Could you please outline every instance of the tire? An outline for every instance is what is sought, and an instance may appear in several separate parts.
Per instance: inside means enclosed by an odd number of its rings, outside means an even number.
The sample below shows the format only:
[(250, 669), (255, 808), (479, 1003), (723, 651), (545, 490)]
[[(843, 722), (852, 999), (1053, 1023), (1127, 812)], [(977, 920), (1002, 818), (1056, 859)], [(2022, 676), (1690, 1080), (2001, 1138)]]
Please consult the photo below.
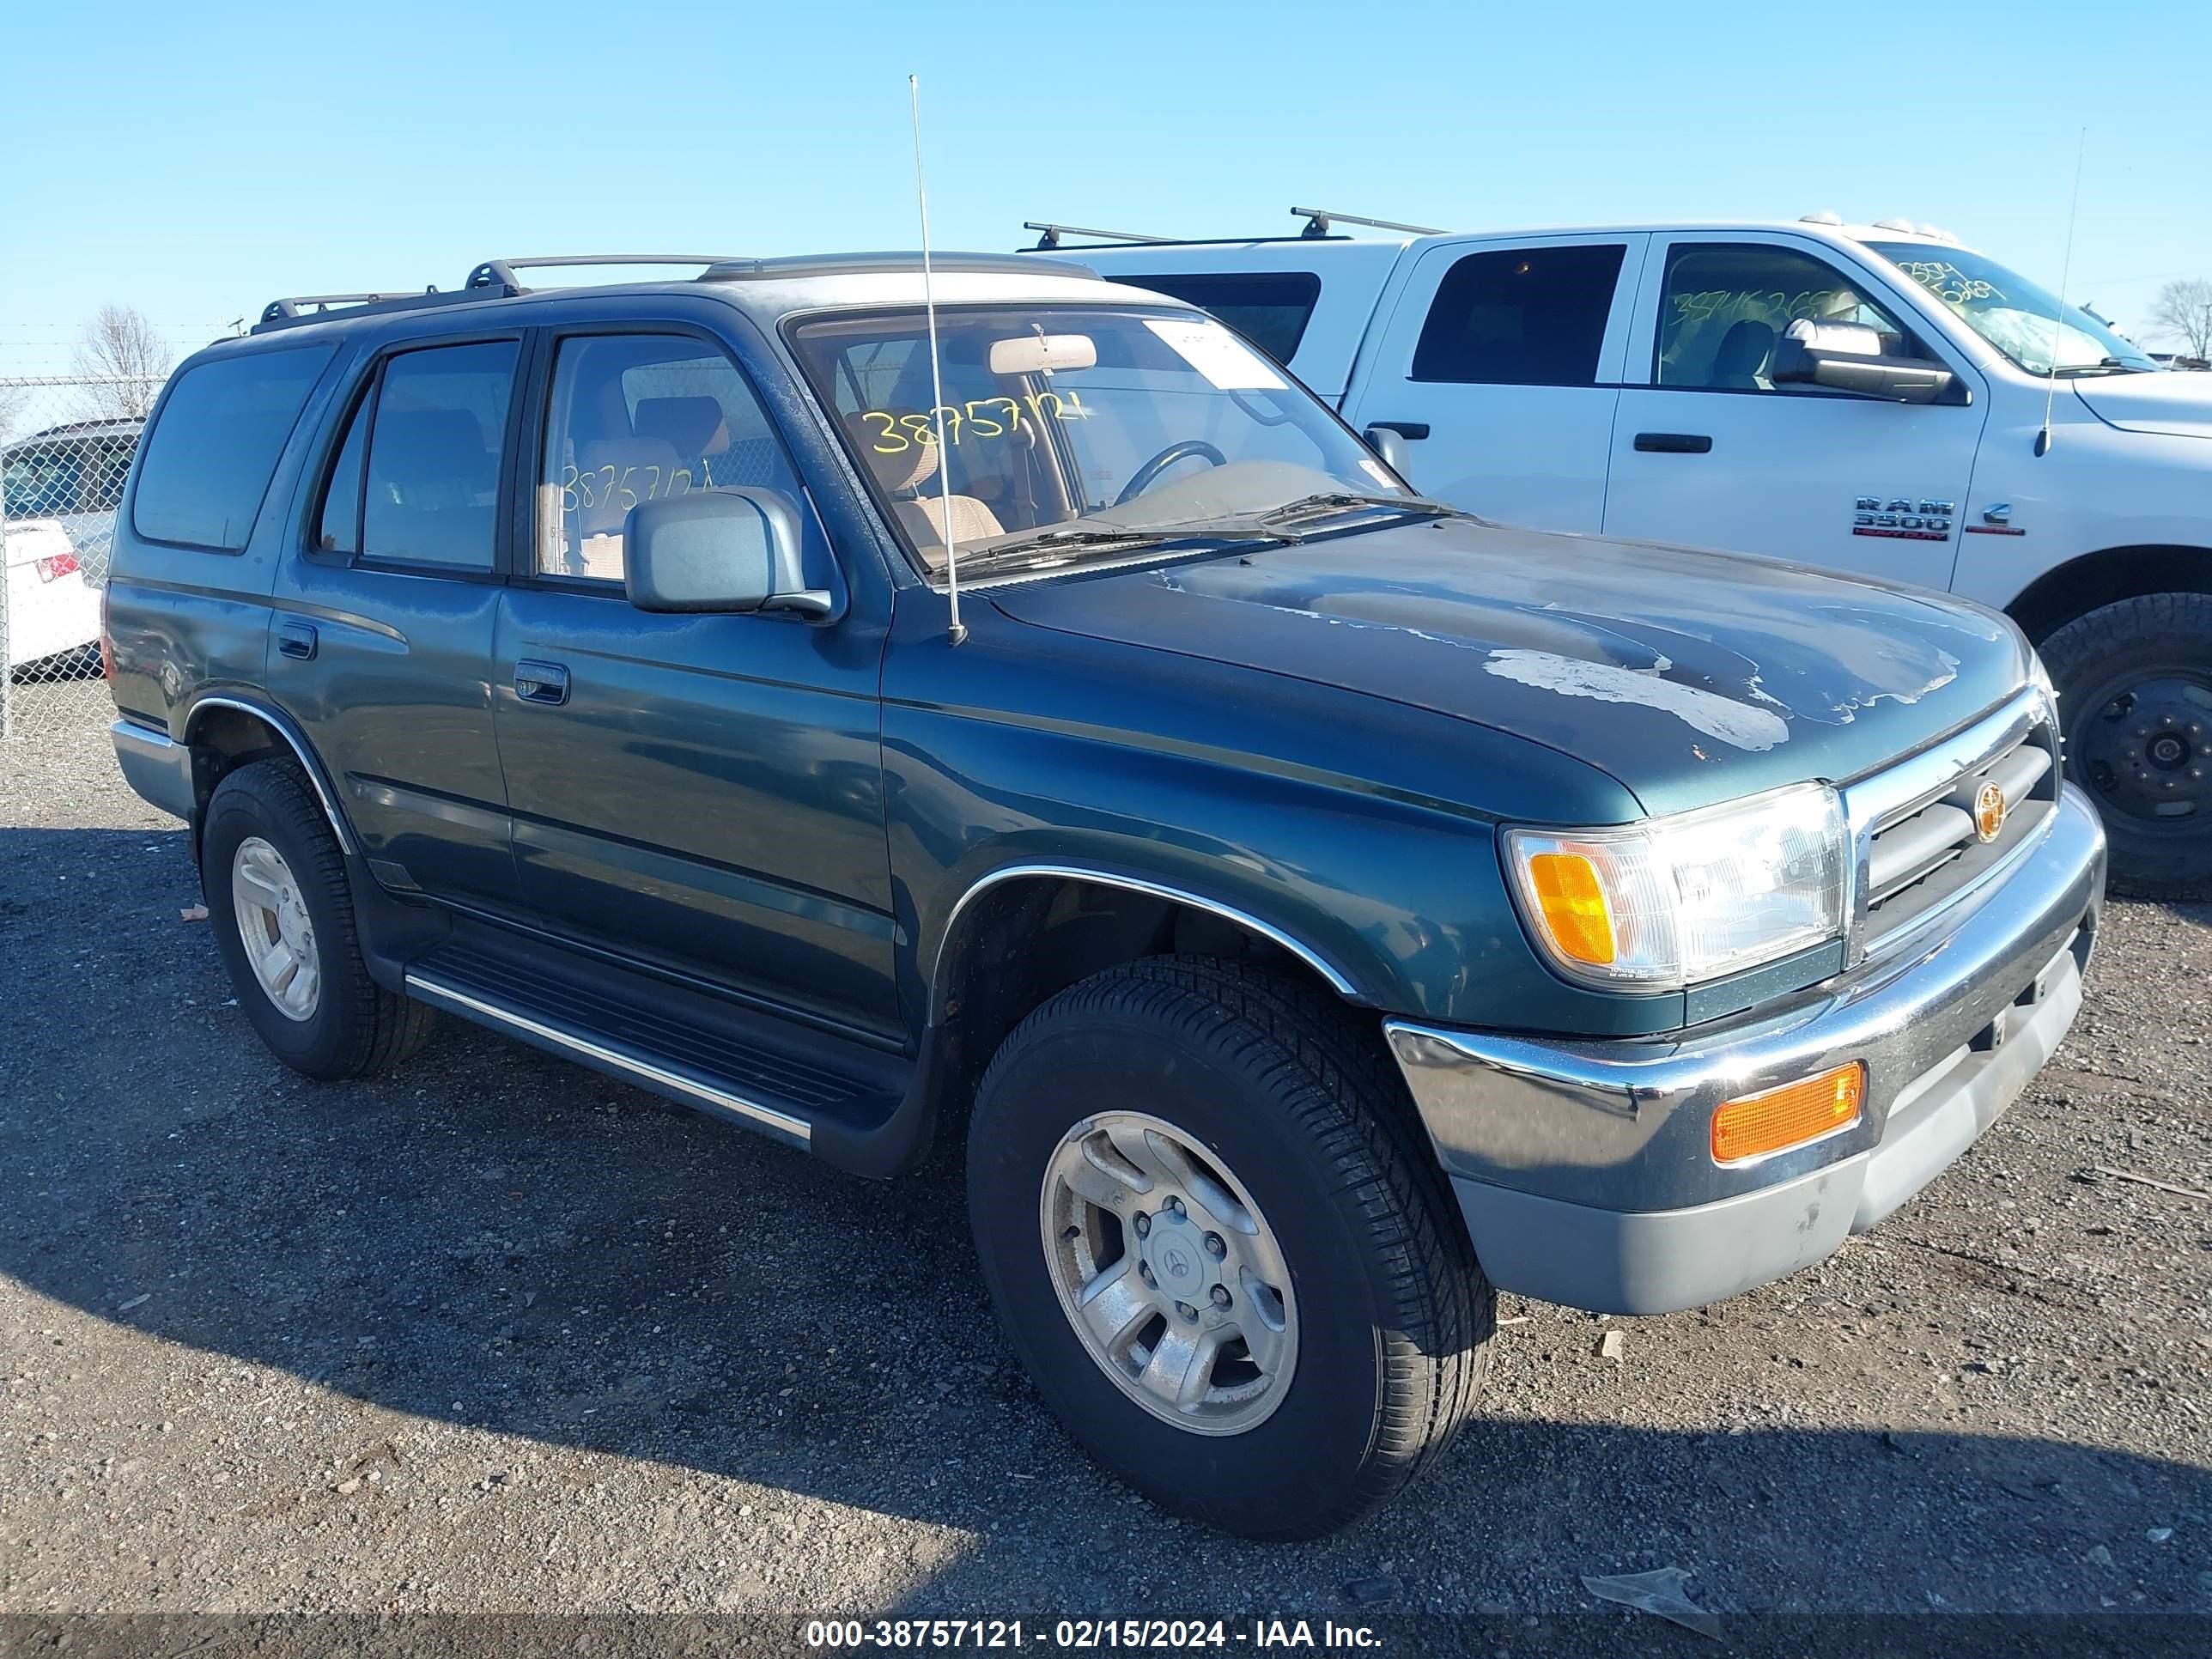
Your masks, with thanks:
[(2069, 775), (2098, 805), (2109, 842), (2109, 884), (2116, 894), (2166, 901), (2212, 897), (2212, 595), (2178, 592), (2137, 597), (2103, 606), (2060, 628), (2043, 642), (2040, 652), (2059, 693)]
[[(1165, 1509), (1254, 1539), (1310, 1538), (1337, 1529), (1392, 1496), (1436, 1459), (1469, 1413), (1486, 1369), (1496, 1302), (1391, 1060), (1334, 999), (1264, 970), (1219, 959), (1182, 957), (1146, 959), (1083, 981), (1036, 1009), (1006, 1041), (980, 1085), (968, 1143), (969, 1210), (983, 1275), (1007, 1335), (1051, 1407), (1093, 1457)], [(1279, 1325), (1295, 1339), (1273, 1379), (1259, 1370), (1241, 1335), (1219, 1350), (1204, 1397), (1188, 1406), (1146, 1395), (1127, 1376), (1143, 1357), (1171, 1352), (1171, 1322), (1197, 1309), (1166, 1293), (1193, 1220), (1205, 1225), (1242, 1194), (1258, 1224), (1209, 1270), (1238, 1284), (1220, 1318)], [(1052, 1173), (1133, 1143), (1133, 1116), (1151, 1120), (1196, 1157), (1191, 1204), (1163, 1196), (1163, 1182), (1064, 1228)], [(1082, 1334), (1061, 1287), (1117, 1253), (1125, 1289), (1141, 1274), (1159, 1302), (1118, 1373)], [(1276, 1261), (1288, 1283), (1271, 1309), (1248, 1267)], [(1139, 1242), (1136, 1216), (1157, 1217)]]
[[(432, 1026), (430, 1008), (383, 989), (371, 978), (361, 951), (344, 860), (323, 811), (298, 770), (288, 762), (265, 760), (239, 768), (222, 778), (210, 803), (202, 834), (202, 886), (218, 945), (243, 1012), (269, 1048), (288, 1066), (313, 1079), (332, 1080), (369, 1076), (398, 1063), (419, 1048)], [(240, 921), (237, 871), (243, 861), (264, 876), (273, 872), (296, 902), (284, 906), (288, 947), (305, 942), (297, 959), (314, 968), (312, 1006), (288, 1013), (256, 972)], [(296, 973), (285, 988), (289, 994), (302, 983)]]

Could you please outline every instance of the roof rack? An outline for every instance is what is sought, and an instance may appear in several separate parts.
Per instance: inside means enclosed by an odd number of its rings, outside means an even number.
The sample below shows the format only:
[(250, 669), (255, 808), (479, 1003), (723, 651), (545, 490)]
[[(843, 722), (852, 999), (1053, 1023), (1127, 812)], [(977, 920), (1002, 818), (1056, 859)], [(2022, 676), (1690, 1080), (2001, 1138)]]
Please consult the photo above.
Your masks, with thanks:
[(373, 292), (310, 295), (280, 297), (266, 305), (258, 323), (248, 331), (257, 335), (288, 326), (324, 319), (331, 307), (346, 307), (346, 315), (365, 314), (458, 302), (486, 296), (463, 291), (441, 292), (433, 286), (422, 291)]
[[(678, 265), (703, 267), (697, 280), (718, 282), (812, 276), (922, 268), (921, 254), (904, 251), (769, 258), (665, 254), (592, 254), (488, 259), (475, 267), (461, 289), (311, 295), (283, 297), (270, 302), (250, 332), (256, 334), (325, 319), (333, 307), (343, 307), (343, 315), (353, 316), (516, 296), (530, 292), (518, 276), (522, 270), (600, 266)], [(945, 252), (934, 255), (931, 266), (941, 271), (1036, 273), (1039, 259), (1016, 254)], [(1072, 260), (1054, 261), (1066, 274), (1093, 276), (1097, 273)]]
[(1305, 218), (1310, 222), (1300, 234), (1306, 239), (1322, 239), (1330, 235), (1332, 224), (1338, 222), (1423, 235), (1443, 234), (1442, 229), (1342, 213), (1334, 210), (1293, 206), (1291, 210), (1293, 216)]
[[(896, 251), (725, 260), (712, 265), (700, 276), (702, 281), (769, 280), (923, 269), (923, 257), (919, 252)], [(1072, 260), (1041, 260), (1024, 253), (936, 252), (928, 258), (933, 272), (1002, 272), (1035, 275), (1041, 264), (1056, 265), (1070, 275), (1095, 276), (1097, 272)]]
[(1088, 228), (1065, 224), (1025, 222), (1022, 228), (1040, 233), (1036, 246), (1038, 251), (1060, 248), (1063, 235), (1071, 234), (1091, 237), (1109, 242), (1138, 244), (1169, 244), (1177, 240), (1153, 234)]
[(594, 254), (489, 259), (474, 267), (461, 289), (441, 293), (434, 285), (420, 292), (406, 291), (312, 295), (283, 297), (269, 303), (251, 333), (258, 334), (290, 325), (323, 319), (333, 307), (344, 307), (349, 316), (519, 295), (529, 291), (516, 275), (520, 270), (560, 267), (672, 264), (708, 267), (729, 262), (730, 255)]
[(1063, 249), (1062, 237), (1069, 234), (1099, 239), (1097, 243), (1079, 245), (1066, 251), (1080, 252), (1088, 248), (1124, 245), (1188, 247), (1241, 246), (1252, 243), (1308, 240), (1350, 240), (1327, 228), (1332, 217), (1351, 223), (1431, 234), (1418, 227), (1392, 225), (1387, 222), (1329, 214), (1319, 210), (1293, 210), (1313, 219), (1302, 231), (1290, 234), (1205, 238), (1178, 238), (1048, 222), (1025, 222), (1022, 228), (1041, 233), (1030, 252), (1047, 252)]
[(735, 262), (737, 255), (685, 255), (662, 253), (609, 253), (522, 258), (495, 258), (483, 262), (472, 270), (464, 288), (470, 289), (505, 287), (517, 293), (526, 291), (515, 273), (532, 269), (673, 264), (708, 267)]

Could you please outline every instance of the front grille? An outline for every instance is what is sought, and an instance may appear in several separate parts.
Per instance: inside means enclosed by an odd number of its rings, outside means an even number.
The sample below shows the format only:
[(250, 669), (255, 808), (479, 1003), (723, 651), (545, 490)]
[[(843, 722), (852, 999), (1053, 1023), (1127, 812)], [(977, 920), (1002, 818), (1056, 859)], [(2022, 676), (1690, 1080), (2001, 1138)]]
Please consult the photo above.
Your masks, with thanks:
[[(1853, 828), (1857, 865), (1855, 933), (1862, 948), (1870, 951), (1965, 895), (2045, 830), (2056, 806), (2060, 781), (2057, 741), (2047, 704), (2039, 694), (2028, 693), (1963, 732), (1844, 790), (1846, 817)], [(1976, 825), (1975, 804), (1988, 784), (1996, 785), (2007, 802), (2002, 828), (1993, 839), (1984, 842)]]

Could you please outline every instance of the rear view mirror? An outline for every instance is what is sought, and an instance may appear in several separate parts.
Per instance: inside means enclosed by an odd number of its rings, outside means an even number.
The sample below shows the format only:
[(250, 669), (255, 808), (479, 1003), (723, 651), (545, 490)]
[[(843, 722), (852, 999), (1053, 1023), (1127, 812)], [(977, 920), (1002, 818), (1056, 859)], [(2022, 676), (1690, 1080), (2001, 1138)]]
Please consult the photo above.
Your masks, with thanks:
[(801, 565), (798, 505), (779, 491), (727, 487), (643, 501), (628, 513), (623, 529), (625, 587), (632, 605), (653, 612), (743, 612), (781, 609), (826, 617), (836, 608), (830, 592), (805, 588)]
[(1952, 372), (1930, 360), (1883, 356), (1881, 334), (1866, 325), (1799, 319), (1776, 342), (1770, 376), (1774, 384), (1810, 384), (1870, 398), (1918, 404), (1960, 400)]
[(1046, 335), (1039, 333), (993, 341), (988, 352), (988, 369), (994, 376), (1012, 376), (1042, 372), (1079, 370), (1095, 367), (1097, 360), (1096, 343), (1091, 337), (1075, 334)]

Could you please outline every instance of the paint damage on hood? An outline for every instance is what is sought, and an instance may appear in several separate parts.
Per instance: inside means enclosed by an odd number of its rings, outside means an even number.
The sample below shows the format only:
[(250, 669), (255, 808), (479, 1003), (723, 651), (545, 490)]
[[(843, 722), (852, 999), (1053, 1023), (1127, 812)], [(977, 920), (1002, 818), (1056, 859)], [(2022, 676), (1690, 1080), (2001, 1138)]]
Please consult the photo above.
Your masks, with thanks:
[(1652, 812), (1684, 809), (1815, 777), (1840, 781), (1881, 766), (1947, 732), (2018, 690), (2028, 671), (2024, 641), (2004, 618), (1939, 594), (1894, 588), (1765, 561), (1446, 520), (993, 593), (994, 602), (1013, 617), (1047, 626), (1285, 673), (1468, 719), (1542, 743), (1599, 767), (1625, 783)]

